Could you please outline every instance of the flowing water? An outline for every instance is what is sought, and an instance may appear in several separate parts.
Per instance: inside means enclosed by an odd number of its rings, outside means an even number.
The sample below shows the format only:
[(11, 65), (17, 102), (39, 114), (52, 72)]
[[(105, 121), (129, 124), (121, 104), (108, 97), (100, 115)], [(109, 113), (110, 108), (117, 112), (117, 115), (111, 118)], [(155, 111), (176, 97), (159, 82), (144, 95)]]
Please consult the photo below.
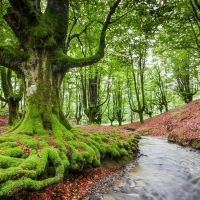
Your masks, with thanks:
[(121, 176), (114, 180), (114, 184), (107, 189), (105, 193), (99, 190), (88, 199), (94, 200), (125, 200), (200, 200), (200, 152), (187, 147), (183, 147), (173, 143), (169, 143), (166, 139), (150, 137), (144, 137), (139, 141), (140, 153), (137, 159), (126, 166)]

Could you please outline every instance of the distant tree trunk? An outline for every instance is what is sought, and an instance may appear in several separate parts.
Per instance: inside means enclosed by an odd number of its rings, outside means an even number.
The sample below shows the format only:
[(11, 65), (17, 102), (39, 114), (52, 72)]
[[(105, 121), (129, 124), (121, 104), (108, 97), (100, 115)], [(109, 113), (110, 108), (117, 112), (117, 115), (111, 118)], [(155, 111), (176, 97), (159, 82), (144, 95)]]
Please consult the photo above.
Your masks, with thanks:
[(83, 101), (84, 111), (86, 115), (87, 116), (89, 121), (88, 123), (91, 124), (95, 124), (96, 122), (96, 117), (99, 110), (99, 95), (98, 91), (99, 85), (97, 72), (94, 77), (90, 77), (88, 78), (87, 79), (85, 71), (84, 73), (84, 75), (82, 71), (81, 75), (81, 79), (83, 96)]
[(133, 123), (135, 120), (134, 112), (131, 110), (130, 119), (131, 119), (131, 123)]
[(121, 126), (123, 121), (124, 115), (124, 102), (123, 97), (122, 90), (120, 82), (118, 82), (117, 89), (114, 94), (114, 101), (116, 112), (116, 116), (119, 126)]
[(19, 111), (19, 103), (21, 100), (23, 96), (23, 89), (21, 84), (19, 93), (14, 91), (11, 81), (12, 75), (12, 71), (9, 69), (5, 69), (7, 68), (0, 67), (1, 79), (1, 83), (3, 92), (3, 96), (1, 96), (1, 100), (2, 100), (7, 103), (8, 103), (9, 116), (8, 117), (8, 124), (9, 126), (13, 126), (19, 123), (20, 118)]
[(131, 65), (133, 84), (134, 90), (134, 94), (136, 99), (136, 103), (134, 103), (133, 98), (132, 84), (129, 77), (128, 73), (128, 69), (127, 72), (127, 77), (128, 93), (128, 97), (130, 108), (132, 111), (138, 113), (141, 125), (142, 124), (144, 123), (143, 114), (143, 113), (145, 109), (145, 103), (144, 84), (144, 74), (145, 62), (146, 56), (141, 53), (140, 52), (138, 57), (137, 64), (137, 69), (133, 68), (135, 67), (135, 64), (132, 59), (132, 67)]
[[(167, 99), (167, 80), (163, 81), (163, 79), (161, 71), (159, 67), (157, 66), (155, 66), (155, 74), (156, 72), (155, 76), (157, 77), (156, 81), (158, 89), (157, 93), (156, 93), (158, 101), (159, 106), (158, 104), (158, 106), (161, 114), (163, 111), (163, 105), (165, 109), (165, 112), (169, 111), (168, 110), (168, 105), (169, 101)], [(165, 74), (167, 75), (166, 68), (165, 70)]]
[(82, 112), (82, 103), (81, 94), (80, 96), (79, 92), (80, 91), (76, 92), (76, 109), (75, 116), (77, 125), (79, 125), (83, 115)]
[[(109, 125), (113, 126), (113, 122), (115, 121), (116, 117), (116, 111), (115, 107), (116, 109), (115, 102), (115, 95), (111, 94), (109, 96), (107, 110), (107, 115), (109, 120), (111, 124)], [(112, 102), (111, 100), (112, 98)]]
[(8, 121), (8, 125), (12, 126), (17, 124), (18, 123), (20, 119), (19, 110), (19, 101), (14, 100), (13, 98), (9, 98), (8, 100), (9, 116)]
[(143, 112), (138, 112), (139, 117), (140, 121), (141, 124), (145, 123), (144, 122)]
[(193, 96), (197, 93), (198, 89), (197, 84), (196, 86), (192, 84), (190, 79), (193, 79), (189, 76), (191, 76), (191, 72), (190, 69), (189, 64), (182, 64), (184, 65), (179, 68), (175, 69), (176, 73), (175, 74), (178, 85), (177, 86), (177, 90), (179, 95), (186, 104), (187, 102), (187, 104), (193, 101)]
[(100, 70), (96, 68), (97, 66), (91, 70), (91, 71), (88, 78), (88, 74), (86, 74), (86, 71), (82, 71), (80, 76), (81, 76), (82, 89), (83, 97), (83, 102), (84, 112), (88, 118), (89, 122), (87, 123), (92, 124), (100, 124), (102, 120), (102, 114), (101, 109), (103, 105), (107, 102), (109, 93), (109, 84), (108, 82), (107, 87), (105, 93), (105, 99), (103, 100), (100, 98), (101, 94), (101, 79), (101, 72)]

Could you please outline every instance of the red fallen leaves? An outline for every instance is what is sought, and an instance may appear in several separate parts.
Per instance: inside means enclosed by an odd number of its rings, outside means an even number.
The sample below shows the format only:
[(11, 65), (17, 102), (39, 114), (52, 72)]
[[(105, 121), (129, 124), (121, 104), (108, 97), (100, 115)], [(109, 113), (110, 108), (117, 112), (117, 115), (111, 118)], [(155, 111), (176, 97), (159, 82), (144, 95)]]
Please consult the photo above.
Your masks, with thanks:
[(10, 128), (8, 127), (4, 127), (7, 123), (8, 122), (8, 118), (6, 117), (0, 117), (0, 134), (8, 130)]
[(15, 142), (17, 143), (17, 145), (21, 147), (24, 152), (24, 154), (28, 155), (32, 150), (32, 148), (28, 147), (23, 145), (23, 141), (19, 140)]
[[(50, 186), (40, 191), (29, 192), (27, 191), (23, 191), (19, 193), (9, 200), (80, 200), (91, 186), (95, 184), (96, 182), (104, 177), (110, 172), (119, 169), (120, 166), (108, 166), (110, 167), (103, 168), (101, 167), (97, 168), (89, 169), (81, 173), (81, 172), (72, 175), (74, 176), (65, 180), (61, 183), (53, 185)], [(83, 199), (87, 200), (87, 198)]]
[(75, 149), (79, 152), (82, 152), (87, 151), (85, 149), (81, 148), (77, 148)]
[(8, 118), (6, 117), (0, 117), (0, 126), (5, 126), (7, 123), (8, 122)]
[(168, 135), (172, 133), (176, 135), (180, 138), (183, 139), (189, 139), (196, 138), (200, 137), (200, 100), (196, 100), (179, 108), (175, 109), (163, 114), (161, 114), (152, 118), (145, 120), (144, 124), (142, 125), (137, 127), (137, 125), (135, 124), (139, 122), (134, 123), (125, 125), (124, 126), (124, 127), (129, 128), (137, 128), (137, 131), (144, 132), (148, 132), (150, 136), (161, 136), (168, 137)]

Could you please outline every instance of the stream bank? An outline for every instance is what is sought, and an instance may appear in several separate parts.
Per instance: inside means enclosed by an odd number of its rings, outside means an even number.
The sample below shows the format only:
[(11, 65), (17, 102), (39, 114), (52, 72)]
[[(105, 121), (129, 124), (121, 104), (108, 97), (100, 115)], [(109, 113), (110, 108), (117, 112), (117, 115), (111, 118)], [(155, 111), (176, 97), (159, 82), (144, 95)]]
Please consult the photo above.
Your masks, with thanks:
[[(99, 186), (97, 183), (88, 193), (83, 199), (98, 200), (174, 200), (200, 200), (200, 152), (188, 147), (183, 147), (173, 143), (169, 143), (167, 139), (155, 137), (144, 137), (140, 141), (139, 145), (140, 147), (140, 154), (136, 160), (134, 160), (127, 165), (117, 174), (108, 177), (100, 181)], [(101, 187), (102, 183), (107, 184)]]

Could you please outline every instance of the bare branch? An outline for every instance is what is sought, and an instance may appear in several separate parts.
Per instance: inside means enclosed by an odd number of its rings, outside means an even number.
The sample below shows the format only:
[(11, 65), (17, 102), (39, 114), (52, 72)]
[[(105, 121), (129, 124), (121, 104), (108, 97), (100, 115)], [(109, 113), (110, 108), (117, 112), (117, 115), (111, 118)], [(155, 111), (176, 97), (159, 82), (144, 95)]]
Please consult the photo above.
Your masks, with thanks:
[(193, 3), (192, 2), (191, 0), (190, 3), (190, 4), (192, 8), (194, 15), (195, 18), (199, 21), (200, 21), (200, 17), (199, 17), (196, 9)]
[(68, 39), (66, 43), (65, 44), (66, 48), (66, 52), (68, 48), (70, 43), (72, 40), (72, 39), (77, 38), (79, 41), (80, 39), (79, 38), (85, 31), (86, 33), (87, 28), (93, 23), (91, 21), (81, 32), (74, 34), (68, 37)]
[(197, 7), (200, 12), (200, 5), (198, 1), (196, 0), (194, 0), (195, 4)]
[[(190, 23), (194, 37), (195, 37), (196, 44), (198, 48), (199, 50), (200, 48), (200, 43), (198, 39), (198, 37), (196, 33), (192, 24), (192, 22), (190, 18), (188, 16), (188, 19)], [(199, 29), (200, 31), (200, 28), (198, 25)], [(197, 23), (198, 23), (198, 22), (197, 21)]]
[(135, 10), (137, 9), (132, 9), (122, 15), (116, 18), (116, 19), (109, 23), (112, 24), (124, 17), (130, 13), (134, 10)]
[(77, 23), (77, 22), (81, 15), (80, 14), (77, 18), (74, 10), (74, 8), (73, 3), (71, 6), (73, 11), (74, 21), (72, 26), (69, 32), (69, 35), (67, 40), (69, 40), (69, 37), (71, 37), (71, 34), (74, 28)]

